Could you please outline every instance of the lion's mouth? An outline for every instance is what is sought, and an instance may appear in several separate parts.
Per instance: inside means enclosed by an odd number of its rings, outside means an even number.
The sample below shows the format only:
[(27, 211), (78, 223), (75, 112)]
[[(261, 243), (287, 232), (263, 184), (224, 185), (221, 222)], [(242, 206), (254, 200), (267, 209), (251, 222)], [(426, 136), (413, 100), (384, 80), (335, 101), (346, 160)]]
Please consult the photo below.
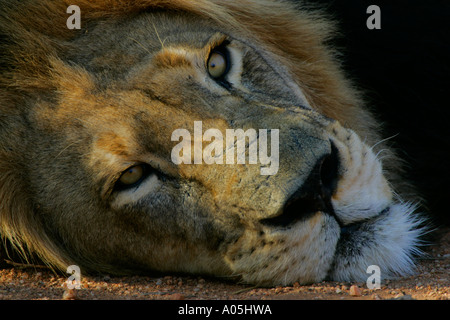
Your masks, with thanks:
[(390, 210), (390, 206), (389, 206), (379, 212), (376, 216), (373, 216), (369, 218), (360, 220), (356, 222), (344, 225), (341, 225), (341, 238), (355, 233), (355, 232), (360, 230), (364, 228), (365, 226), (372, 225), (374, 221), (379, 219), (379, 218), (388, 214)]

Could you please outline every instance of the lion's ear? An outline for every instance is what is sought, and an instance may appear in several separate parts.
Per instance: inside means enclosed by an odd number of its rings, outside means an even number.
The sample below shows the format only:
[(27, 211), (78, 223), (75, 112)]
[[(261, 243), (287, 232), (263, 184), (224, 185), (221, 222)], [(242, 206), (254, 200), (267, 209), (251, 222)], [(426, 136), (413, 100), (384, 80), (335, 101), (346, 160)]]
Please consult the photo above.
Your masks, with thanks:
[(5, 150), (0, 150), (0, 233), (1, 243), (0, 258), (4, 261), (3, 255), (11, 256), (18, 255), (27, 262), (34, 256), (47, 263), (53, 268), (55, 267), (60, 269), (70, 265), (69, 260), (62, 251), (62, 250), (55, 246), (46, 233), (44, 228), (40, 220), (36, 215), (33, 203), (32, 198), (28, 192), (22, 176), (23, 171), (19, 164), (12, 159), (12, 153)]

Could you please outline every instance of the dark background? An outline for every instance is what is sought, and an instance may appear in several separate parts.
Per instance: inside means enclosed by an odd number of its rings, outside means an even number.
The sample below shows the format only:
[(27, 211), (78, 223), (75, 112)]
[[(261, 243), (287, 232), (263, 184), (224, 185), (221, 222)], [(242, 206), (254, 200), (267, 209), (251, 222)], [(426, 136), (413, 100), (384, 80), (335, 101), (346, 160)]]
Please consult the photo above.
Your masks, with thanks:
[[(421, 195), (425, 197), (427, 209), (437, 225), (444, 223), (450, 226), (450, 104), (449, 100), (450, 86), (450, 1), (396, 1), (337, 0), (333, 1), (319, 0), (310, 0), (306, 3), (325, 8), (338, 23), (341, 36), (334, 42), (343, 54), (344, 69), (349, 77), (365, 91), (368, 102), (385, 126), (384, 137), (395, 136), (388, 141), (408, 163), (406, 178), (414, 181)], [(367, 7), (373, 4), (381, 8), (381, 29), (369, 30), (366, 26), (366, 21), (370, 15), (366, 13)]]

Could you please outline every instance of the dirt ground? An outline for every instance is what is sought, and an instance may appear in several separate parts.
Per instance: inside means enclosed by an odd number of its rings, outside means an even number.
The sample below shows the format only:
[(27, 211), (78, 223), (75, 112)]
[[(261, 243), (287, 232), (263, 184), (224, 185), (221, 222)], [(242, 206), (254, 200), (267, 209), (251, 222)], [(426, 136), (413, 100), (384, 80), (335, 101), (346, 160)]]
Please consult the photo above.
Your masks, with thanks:
[(48, 269), (41, 266), (12, 265), (0, 270), (0, 300), (57, 300), (64, 299), (95, 300), (201, 300), (317, 300), (384, 300), (388, 299), (409, 300), (450, 300), (450, 228), (445, 228), (439, 232), (439, 243), (429, 246), (426, 250), (428, 256), (419, 262), (416, 276), (382, 282), (379, 290), (368, 289), (365, 283), (350, 283), (324, 282), (306, 286), (296, 284), (287, 287), (259, 288), (238, 284), (224, 280), (185, 276), (173, 276), (151, 277), (147, 276), (117, 277), (107, 275), (88, 277), (81, 277), (81, 289), (67, 289), (66, 282), (68, 275), (56, 274)]

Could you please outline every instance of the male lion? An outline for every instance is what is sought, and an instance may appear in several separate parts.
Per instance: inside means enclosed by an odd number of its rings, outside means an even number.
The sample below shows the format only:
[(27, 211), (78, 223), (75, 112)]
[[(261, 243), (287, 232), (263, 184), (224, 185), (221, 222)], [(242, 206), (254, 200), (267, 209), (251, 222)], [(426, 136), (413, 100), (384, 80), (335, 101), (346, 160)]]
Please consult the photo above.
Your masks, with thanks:
[[(179, 0), (105, 1), (3, 0), (0, 5), (1, 51), (0, 112), (0, 235), (22, 254), (31, 252), (50, 265), (65, 270), (68, 265), (79, 265), (82, 271), (121, 274), (150, 271), (177, 272), (239, 278), (244, 282), (267, 286), (317, 282), (326, 279), (341, 281), (366, 281), (368, 266), (379, 266), (383, 278), (407, 274), (413, 270), (413, 258), (419, 251), (422, 220), (414, 212), (416, 198), (401, 178), (399, 160), (381, 138), (379, 124), (365, 107), (360, 94), (344, 76), (334, 53), (326, 44), (334, 32), (333, 24), (317, 11), (279, 0)], [(172, 133), (179, 128), (192, 132), (196, 121), (202, 121), (202, 130), (214, 129), (224, 134), (229, 129), (279, 130), (279, 145), (270, 147), (269, 154), (278, 147), (279, 163), (276, 174), (261, 175), (261, 163), (173, 163), (172, 150), (179, 141), (171, 141)], [(81, 8), (81, 29), (68, 29), (66, 22), (70, 15), (66, 11), (70, 4)], [(211, 141), (203, 141), (203, 152)]]

